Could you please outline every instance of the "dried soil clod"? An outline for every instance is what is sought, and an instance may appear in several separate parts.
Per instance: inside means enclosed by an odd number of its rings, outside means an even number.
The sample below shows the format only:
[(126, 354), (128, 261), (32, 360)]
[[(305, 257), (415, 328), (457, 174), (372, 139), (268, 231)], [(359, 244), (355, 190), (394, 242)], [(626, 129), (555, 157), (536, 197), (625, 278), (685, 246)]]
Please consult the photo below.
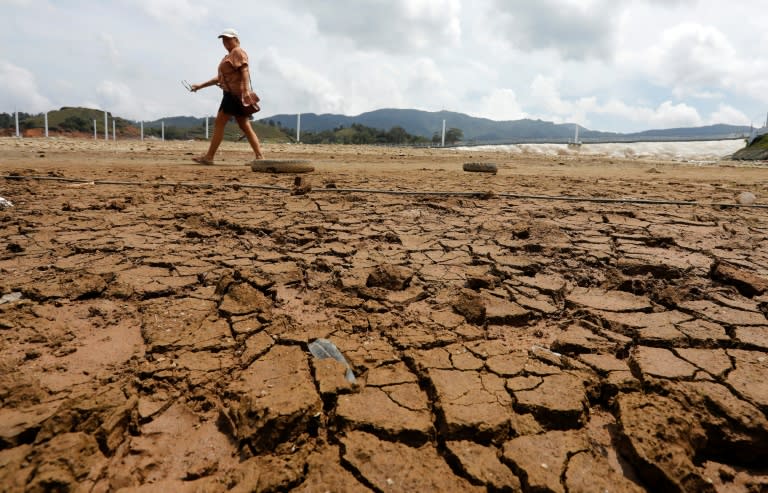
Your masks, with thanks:
[(742, 295), (749, 297), (758, 296), (768, 292), (768, 279), (759, 276), (742, 268), (720, 261), (715, 261), (712, 266), (710, 272), (712, 279), (731, 285), (737, 288)]

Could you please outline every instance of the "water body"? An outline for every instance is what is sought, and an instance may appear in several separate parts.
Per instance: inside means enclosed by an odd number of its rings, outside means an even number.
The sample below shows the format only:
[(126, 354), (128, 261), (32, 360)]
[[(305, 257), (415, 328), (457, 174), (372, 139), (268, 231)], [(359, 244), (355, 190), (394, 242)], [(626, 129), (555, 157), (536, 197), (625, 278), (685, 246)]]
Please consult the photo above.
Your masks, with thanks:
[(586, 143), (576, 147), (572, 147), (565, 144), (528, 144), (496, 145), (465, 147), (457, 147), (461, 151), (475, 151), (484, 150), (508, 152), (512, 154), (526, 154), (560, 156), (574, 155), (591, 156), (589, 155), (621, 158), (650, 159), (691, 163), (710, 164), (726, 159), (735, 152), (745, 147), (745, 140), (701, 141), (669, 142), (600, 143), (596, 144)]

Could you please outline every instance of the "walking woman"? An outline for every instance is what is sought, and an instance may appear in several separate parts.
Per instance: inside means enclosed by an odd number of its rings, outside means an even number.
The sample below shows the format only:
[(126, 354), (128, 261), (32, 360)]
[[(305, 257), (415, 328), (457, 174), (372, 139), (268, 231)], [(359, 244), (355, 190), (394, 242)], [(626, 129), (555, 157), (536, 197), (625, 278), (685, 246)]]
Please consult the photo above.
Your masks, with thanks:
[(213, 134), (208, 151), (203, 155), (192, 159), (199, 164), (213, 165), (216, 152), (223, 139), (225, 127), (230, 117), (234, 117), (241, 130), (243, 131), (255, 154), (255, 160), (263, 159), (259, 140), (250, 123), (250, 116), (243, 110), (243, 104), (249, 104), (257, 102), (251, 100), (252, 95), (247, 53), (240, 46), (238, 31), (230, 28), (223, 31), (219, 36), (228, 52), (218, 66), (218, 75), (210, 80), (199, 84), (191, 85), (191, 91), (195, 92), (203, 88), (215, 85), (221, 86), (223, 93), (223, 97), (215, 121)]

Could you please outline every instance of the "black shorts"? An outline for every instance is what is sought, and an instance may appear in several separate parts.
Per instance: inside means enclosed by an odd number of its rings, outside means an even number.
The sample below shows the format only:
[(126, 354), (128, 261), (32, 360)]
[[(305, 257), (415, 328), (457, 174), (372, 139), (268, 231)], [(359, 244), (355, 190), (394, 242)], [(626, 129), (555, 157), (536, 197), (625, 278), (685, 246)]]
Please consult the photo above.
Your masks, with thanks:
[(245, 112), (241, 102), (240, 97), (236, 96), (231, 93), (224, 91), (222, 100), (220, 106), (218, 110), (228, 115), (235, 116), (248, 116)]

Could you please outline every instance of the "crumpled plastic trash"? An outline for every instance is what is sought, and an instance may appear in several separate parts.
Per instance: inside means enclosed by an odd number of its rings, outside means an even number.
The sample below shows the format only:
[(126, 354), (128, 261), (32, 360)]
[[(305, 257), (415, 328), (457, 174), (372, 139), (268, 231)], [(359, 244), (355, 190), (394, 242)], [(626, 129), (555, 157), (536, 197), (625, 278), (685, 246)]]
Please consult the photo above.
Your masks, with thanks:
[(13, 203), (10, 201), (2, 197), (0, 197), (0, 210), (4, 210), (4, 209), (13, 207)]
[(319, 359), (324, 359), (331, 358), (343, 364), (347, 369), (345, 375), (346, 380), (353, 384), (356, 384), (356, 378), (349, 364), (337, 347), (330, 341), (322, 338), (318, 338), (308, 346), (312, 355)]
[(19, 301), (22, 297), (22, 293), (20, 292), (12, 292), (12, 293), (4, 295), (0, 298), (0, 305), (7, 303), (11, 303), (17, 301)]

